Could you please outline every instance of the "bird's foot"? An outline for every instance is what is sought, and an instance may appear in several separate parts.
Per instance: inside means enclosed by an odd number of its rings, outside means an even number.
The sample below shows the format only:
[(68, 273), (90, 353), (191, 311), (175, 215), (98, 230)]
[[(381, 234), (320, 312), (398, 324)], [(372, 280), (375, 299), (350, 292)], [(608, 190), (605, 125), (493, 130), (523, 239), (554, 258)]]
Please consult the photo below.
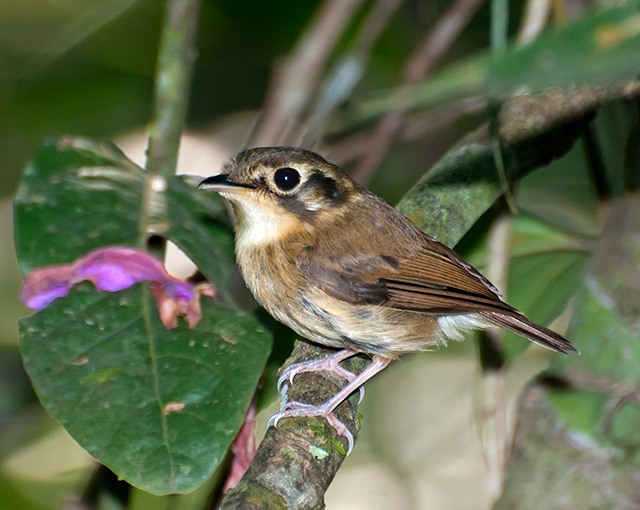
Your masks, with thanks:
[[(294, 379), (298, 374), (305, 373), (325, 371), (329, 371), (350, 382), (356, 379), (357, 375), (342, 367), (339, 363), (358, 353), (347, 349), (343, 349), (331, 355), (318, 359), (314, 359), (290, 365), (284, 369), (277, 382), (277, 388), (282, 396), (282, 405), (286, 405), (286, 392), (287, 388), (283, 386), (287, 383), (292, 384)], [(359, 387), (360, 395), (359, 404), (364, 397), (364, 386)]]
[(341, 435), (347, 439), (348, 443), (347, 455), (349, 455), (353, 449), (355, 442), (353, 435), (349, 429), (338, 419), (326, 403), (319, 406), (293, 401), (286, 404), (285, 408), (272, 416), (267, 423), (267, 427), (272, 426), (277, 427), (279, 421), (284, 418), (305, 417), (324, 417), (330, 425)]

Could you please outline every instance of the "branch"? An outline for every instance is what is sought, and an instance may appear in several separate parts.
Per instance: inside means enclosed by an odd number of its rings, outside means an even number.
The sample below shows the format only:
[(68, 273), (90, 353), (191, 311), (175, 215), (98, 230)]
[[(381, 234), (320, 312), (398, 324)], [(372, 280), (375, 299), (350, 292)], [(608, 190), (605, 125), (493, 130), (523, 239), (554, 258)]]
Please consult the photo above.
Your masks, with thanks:
[[(395, 92), (401, 96), (407, 88), (418, 83), (426, 78), (436, 64), (446, 53), (483, 2), (483, 0), (458, 0), (452, 7), (435, 25), (426, 35), (416, 51), (408, 62), (405, 69), (403, 86)], [(364, 151), (364, 155), (352, 173), (352, 178), (361, 183), (366, 183), (386, 153), (400, 128), (404, 123), (406, 115), (406, 110), (396, 110), (389, 113), (379, 121), (369, 140), (367, 150)]]
[[(283, 509), (309, 510), (324, 508), (324, 494), (345, 458), (347, 446), (346, 439), (338, 434), (324, 419), (308, 418), (282, 419), (277, 428), (270, 427), (259, 447), (249, 469), (236, 487), (226, 494), (220, 510)], [(305, 373), (296, 377), (288, 393), (288, 399), (320, 404), (329, 399), (345, 382), (333, 374), (324, 373)], [(356, 439), (361, 419), (357, 413), (357, 393), (337, 408), (335, 414), (349, 429)], [(325, 355), (334, 351), (299, 341), (285, 366)], [(360, 371), (366, 364), (364, 358), (356, 357), (345, 362), (346, 369)]]
[(326, 62), (339, 38), (346, 28), (349, 21), (363, 0), (327, 0), (309, 28), (304, 33), (285, 62), (276, 69), (270, 86), (263, 119), (251, 144), (253, 146), (271, 146), (285, 143), (286, 133), (297, 121), (298, 117), (307, 106), (317, 84)]

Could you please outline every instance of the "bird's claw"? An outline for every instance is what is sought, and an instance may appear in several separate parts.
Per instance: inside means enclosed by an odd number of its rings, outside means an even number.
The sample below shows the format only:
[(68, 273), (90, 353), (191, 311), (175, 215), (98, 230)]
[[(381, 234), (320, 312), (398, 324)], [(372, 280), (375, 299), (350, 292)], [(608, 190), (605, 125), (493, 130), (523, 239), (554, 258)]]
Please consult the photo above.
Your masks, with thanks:
[[(283, 394), (282, 389), (287, 381), (290, 387), (294, 379), (298, 374), (312, 372), (329, 371), (350, 382), (356, 378), (356, 375), (342, 367), (339, 363), (346, 358), (343, 354), (347, 351), (340, 351), (336, 354), (320, 359), (315, 359), (290, 365), (284, 369), (277, 382), (277, 390), (281, 393), (283, 405), (286, 401), (286, 389)], [(359, 390), (360, 394), (358, 403), (362, 402), (365, 393), (364, 386), (360, 386)]]
[(321, 407), (294, 401), (285, 404), (281, 411), (271, 416), (267, 423), (267, 427), (273, 426), (277, 428), (279, 421), (284, 418), (303, 417), (323, 417), (338, 433), (346, 438), (348, 443), (347, 456), (352, 452), (355, 442), (353, 435), (349, 429), (335, 416), (333, 412), (327, 412)]

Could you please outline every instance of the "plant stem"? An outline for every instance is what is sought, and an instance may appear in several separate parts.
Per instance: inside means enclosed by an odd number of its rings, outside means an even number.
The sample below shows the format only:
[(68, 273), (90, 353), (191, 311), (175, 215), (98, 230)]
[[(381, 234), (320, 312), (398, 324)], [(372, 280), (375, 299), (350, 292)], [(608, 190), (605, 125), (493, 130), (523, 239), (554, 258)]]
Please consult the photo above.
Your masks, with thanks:
[(509, 0), (492, 0), (491, 5), (491, 17), (490, 30), (491, 48), (495, 58), (497, 56), (505, 52), (507, 46), (508, 32)]
[(146, 168), (149, 173), (168, 178), (174, 174), (181, 135), (186, 117), (193, 64), (197, 55), (196, 42), (200, 8), (200, 0), (168, 0), (166, 16), (161, 34), (155, 82), (154, 101), (152, 119), (149, 129), (150, 133)]

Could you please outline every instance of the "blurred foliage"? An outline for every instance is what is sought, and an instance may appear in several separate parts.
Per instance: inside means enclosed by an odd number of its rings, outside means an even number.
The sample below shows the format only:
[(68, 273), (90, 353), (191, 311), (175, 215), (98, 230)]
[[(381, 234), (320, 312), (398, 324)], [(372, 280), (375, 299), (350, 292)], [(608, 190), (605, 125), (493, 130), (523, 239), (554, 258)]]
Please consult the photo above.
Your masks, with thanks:
[[(614, 221), (602, 229), (610, 201), (640, 187), (638, 100), (625, 93), (626, 79), (640, 73), (640, 3), (633, 1), (605, 9), (579, 2), (532, 44), (522, 47), (512, 42), (501, 57), (488, 55), (490, 5), (483, 5), (441, 62), (439, 71), (408, 91), (400, 91), (404, 64), (422, 38), (454, 3), (406, 0), (365, 59), (363, 74), (345, 105), (326, 123), (329, 145), (370, 127), (375, 119), (398, 107), (411, 108), (413, 121), (434, 105), (450, 108), (453, 121), (413, 139), (394, 144), (371, 179), (372, 190), (400, 206), (421, 227), (452, 245), (462, 237), (460, 248), (475, 266), (486, 266), (488, 225), (505, 210), (494, 160), (494, 140), (485, 124), (488, 111), (458, 112), (456, 101), (476, 94), (493, 99), (525, 91), (547, 94), (507, 100), (500, 115), (525, 122), (501, 133), (507, 176), (519, 181), (514, 200), (521, 213), (512, 223), (506, 299), (535, 320), (547, 325), (569, 305), (574, 314), (567, 334), (583, 355), (553, 358), (552, 379), (561, 389), (533, 388), (521, 405), (519, 426), (504, 497), (496, 508), (549, 508), (569, 490), (578, 494), (590, 484), (624, 497), (636, 482), (639, 467), (638, 342), (638, 239), (632, 215), (613, 206)], [(39, 398), (85, 449), (139, 487), (159, 493), (192, 490), (212, 474), (239, 426), (270, 348), (266, 324), (280, 340), (263, 382), (273, 392), (275, 370), (287, 353), (291, 333), (261, 317), (237, 311), (233, 302), (231, 235), (221, 201), (210, 195), (204, 199), (180, 178), (167, 184), (166, 209), (150, 214), (143, 201), (144, 173), (110, 143), (95, 142), (83, 137), (110, 139), (146, 125), (150, 117), (155, 63), (164, 5), (150, 0), (73, 0), (20, 4), (0, 1), (0, 104), (1, 196), (12, 195), (29, 160), (16, 201), (16, 247), (21, 270), (70, 260), (93, 248), (112, 243), (144, 246), (140, 231), (154, 221), (163, 237), (173, 240), (225, 294), (227, 305), (207, 304), (201, 329), (166, 331), (159, 325), (145, 289), (124, 291), (132, 307), (117, 307), (121, 295), (97, 294), (87, 285), (23, 322), (22, 354)], [(0, 256), (0, 509), (58, 509), (64, 500), (77, 500), (98, 486), (94, 463), (39, 407), (18, 355), (15, 319), (26, 312), (16, 299), (19, 273), (8, 243), (1, 243)], [(281, 63), (311, 21), (321, 2), (206, 0), (203, 4), (187, 128), (198, 131), (226, 125), (228, 114), (259, 108), (264, 102), (274, 67)], [(202, 408), (193, 417), (199, 450), (189, 453), (197, 466), (184, 483), (167, 482), (167, 465), (149, 453), (157, 444), (157, 424), (166, 421), (148, 378), (135, 379), (149, 370), (166, 382), (167, 397), (215, 400), (233, 391), (228, 412)], [(193, 493), (164, 499), (131, 487), (128, 508), (205, 509), (216, 481), (215, 476)], [(349, 50), (373, 2), (369, 0), (355, 16), (331, 54), (334, 60)], [(211, 343), (226, 323), (236, 344), (215, 355), (188, 343), (203, 333)], [(153, 340), (168, 364), (149, 369), (149, 341), (127, 322), (153, 321)], [(107, 344), (88, 321), (97, 308), (115, 313), (108, 325), (116, 330)], [(529, 343), (506, 334), (501, 349), (509, 371)], [(600, 87), (587, 102), (578, 94), (561, 104), (548, 99), (577, 84)], [(179, 424), (167, 450), (180, 455), (193, 446)], [(510, 36), (516, 36), (526, 1), (509, 2)], [(574, 466), (595, 465), (599, 468), (544, 492)], [(122, 500), (105, 490), (93, 508), (124, 509)], [(550, 118), (541, 102), (571, 124), (571, 130), (531, 120)], [(101, 352), (90, 365), (67, 363), (83, 357), (88, 343)], [(3, 237), (11, 238), (8, 199), (1, 206)], [(469, 346), (441, 350), (440, 355), (470, 355)], [(119, 428), (127, 431), (116, 448), (108, 439)], [(614, 473), (611, 487), (598, 485), (603, 473)], [(203, 374), (192, 368), (206, 358), (212, 367)], [(514, 117), (512, 106), (527, 103), (530, 109)], [(250, 136), (245, 132), (231, 143), (240, 148)], [(155, 409), (142, 420), (131, 419), (147, 407)], [(143, 381), (134, 399), (126, 397), (137, 382)], [(63, 317), (66, 335), (53, 335)], [(140, 467), (143, 456), (152, 475), (147, 478)], [(218, 391), (218, 397), (204, 395), (203, 385)], [(577, 498), (572, 508), (593, 508)], [(241, 373), (235, 365), (239, 355), (246, 366)], [(595, 455), (594, 443), (611, 457)], [(433, 169), (405, 194), (433, 164)], [(470, 131), (458, 146), (444, 152)], [(586, 384), (590, 376), (602, 385)], [(274, 393), (263, 392), (265, 404)]]
[(633, 79), (640, 68), (640, 3), (628, 2), (622, 5), (604, 10), (597, 14), (588, 16), (558, 32), (545, 34), (532, 43), (524, 47), (513, 46), (497, 56), (484, 54), (457, 65), (450, 66), (439, 74), (421, 84), (397, 94), (384, 92), (382, 99), (365, 102), (355, 114), (356, 119), (364, 119), (383, 114), (394, 108), (423, 108), (473, 95), (482, 94), (498, 98), (507, 96), (524, 88), (529, 93), (538, 93), (553, 87), (570, 87), (609, 81), (622, 78)]

